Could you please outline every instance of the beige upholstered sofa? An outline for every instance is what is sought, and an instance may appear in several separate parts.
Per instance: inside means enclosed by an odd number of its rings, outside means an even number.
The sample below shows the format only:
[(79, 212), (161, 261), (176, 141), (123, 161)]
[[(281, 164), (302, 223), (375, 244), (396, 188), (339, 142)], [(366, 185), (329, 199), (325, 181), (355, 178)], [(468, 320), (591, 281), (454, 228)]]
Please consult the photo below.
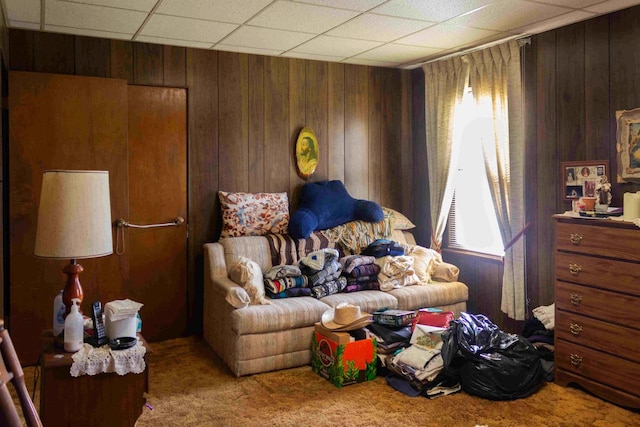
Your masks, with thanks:
[[(263, 236), (245, 236), (221, 239), (218, 243), (204, 244), (204, 309), (203, 330), (204, 338), (235, 375), (239, 376), (305, 365), (311, 362), (311, 341), (314, 324), (321, 319), (322, 313), (343, 301), (360, 306), (362, 310), (370, 313), (380, 308), (413, 310), (426, 307), (436, 307), (452, 311), (457, 315), (465, 310), (468, 297), (468, 288), (461, 282), (432, 282), (426, 285), (413, 285), (386, 292), (372, 290), (330, 295), (319, 300), (312, 297), (273, 299), (270, 305), (253, 305), (236, 309), (225, 299), (240, 287), (228, 278), (228, 268), (237, 257), (244, 256), (258, 263), (263, 272), (273, 267), (269, 239)], [(397, 242), (415, 244), (414, 236), (407, 231), (394, 230), (391, 238)]]

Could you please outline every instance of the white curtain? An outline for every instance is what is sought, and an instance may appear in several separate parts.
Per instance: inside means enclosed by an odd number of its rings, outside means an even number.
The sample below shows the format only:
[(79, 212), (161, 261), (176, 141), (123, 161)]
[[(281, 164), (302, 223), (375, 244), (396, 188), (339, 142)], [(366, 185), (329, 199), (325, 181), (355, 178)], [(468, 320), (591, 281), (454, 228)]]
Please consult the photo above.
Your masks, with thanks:
[(487, 138), (482, 138), (483, 155), (493, 202), (505, 249), (501, 310), (511, 318), (517, 320), (524, 320), (526, 307), (525, 262), (523, 231), (525, 226), (524, 197), (524, 141), (522, 117), (522, 98), (519, 43), (515, 40), (468, 54), (470, 69), (470, 83), (476, 100), (482, 108), (491, 108), (493, 120), (493, 133)]
[(452, 175), (455, 164), (452, 160), (452, 154), (456, 152), (453, 142), (453, 131), (456, 106), (461, 103), (468, 80), (469, 74), (469, 65), (466, 59), (458, 57), (430, 63), (423, 66), (425, 77), (425, 98), (426, 140), (430, 195), (431, 235), (431, 248), (440, 251), (443, 235), (453, 196), (454, 190)]

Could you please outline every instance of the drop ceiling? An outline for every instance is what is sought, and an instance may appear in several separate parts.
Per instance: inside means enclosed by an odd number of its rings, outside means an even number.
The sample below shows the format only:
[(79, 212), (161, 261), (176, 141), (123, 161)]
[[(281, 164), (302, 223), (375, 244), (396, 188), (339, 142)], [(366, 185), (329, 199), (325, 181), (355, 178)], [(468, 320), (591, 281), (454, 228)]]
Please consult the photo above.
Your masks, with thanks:
[(412, 69), (425, 62), (459, 52), (500, 41), (539, 33), (640, 4), (639, 0), (333, 0), (1, 0), (5, 22), (7, 27), (168, 45), (366, 65)]

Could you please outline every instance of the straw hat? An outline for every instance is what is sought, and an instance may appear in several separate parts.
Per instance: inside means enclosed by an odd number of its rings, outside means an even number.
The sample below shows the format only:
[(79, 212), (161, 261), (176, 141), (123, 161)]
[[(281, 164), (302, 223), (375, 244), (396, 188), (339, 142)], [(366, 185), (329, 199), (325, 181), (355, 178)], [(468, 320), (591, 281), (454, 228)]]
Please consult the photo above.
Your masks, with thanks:
[(362, 328), (372, 323), (372, 315), (361, 311), (360, 307), (343, 302), (339, 304), (333, 309), (328, 310), (322, 314), (321, 324), (326, 328), (335, 331), (348, 331)]

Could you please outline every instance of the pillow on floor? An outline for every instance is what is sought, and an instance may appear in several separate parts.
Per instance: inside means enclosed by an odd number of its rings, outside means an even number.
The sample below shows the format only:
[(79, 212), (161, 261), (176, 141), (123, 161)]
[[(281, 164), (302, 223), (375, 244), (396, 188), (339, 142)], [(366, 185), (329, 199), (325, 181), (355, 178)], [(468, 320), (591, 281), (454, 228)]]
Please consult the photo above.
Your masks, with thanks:
[(249, 296), (251, 301), (251, 305), (270, 304), (270, 302), (265, 296), (265, 291), (262, 271), (257, 263), (245, 257), (238, 257), (229, 270), (229, 278), (236, 283), (244, 288)]
[(287, 193), (247, 193), (218, 191), (222, 214), (222, 224), (221, 238), (229, 237), (265, 235), (269, 233), (278, 234), (283, 234), (287, 232), (290, 217)]

